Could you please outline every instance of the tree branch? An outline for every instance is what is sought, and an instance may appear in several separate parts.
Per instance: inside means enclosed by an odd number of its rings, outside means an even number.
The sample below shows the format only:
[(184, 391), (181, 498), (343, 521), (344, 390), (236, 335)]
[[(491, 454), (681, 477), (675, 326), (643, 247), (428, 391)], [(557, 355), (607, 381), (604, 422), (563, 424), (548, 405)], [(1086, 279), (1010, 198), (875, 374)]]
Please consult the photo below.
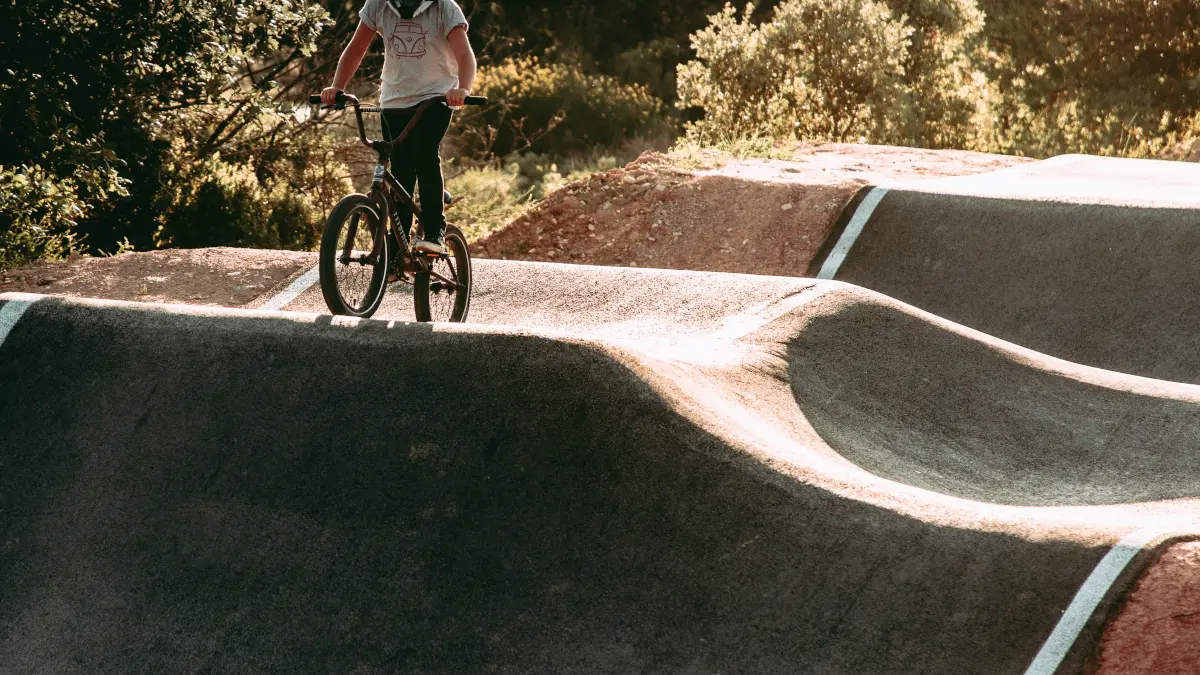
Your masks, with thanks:
[(197, 157), (206, 157), (214, 151), (218, 145), (218, 140), (225, 130), (244, 109), (248, 102), (244, 100), (235, 107), (235, 108), (223, 121), (219, 123), (210, 136), (197, 148)]

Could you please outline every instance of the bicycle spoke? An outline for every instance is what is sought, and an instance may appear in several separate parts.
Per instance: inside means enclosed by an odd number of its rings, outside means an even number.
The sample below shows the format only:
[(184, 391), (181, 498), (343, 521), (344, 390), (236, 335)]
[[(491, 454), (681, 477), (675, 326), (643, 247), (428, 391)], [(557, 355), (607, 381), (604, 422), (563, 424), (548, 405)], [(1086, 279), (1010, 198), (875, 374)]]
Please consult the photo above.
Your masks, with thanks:
[(430, 272), (431, 277), (435, 278), (443, 282), (456, 291), (461, 287), (456, 280), (451, 278), (446, 277), (437, 272)]
[(378, 260), (374, 250), (375, 228), (369, 226), (370, 220), (363, 218), (364, 213), (356, 212), (347, 219), (345, 231), (339, 249), (343, 254), (339, 260), (336, 270), (339, 291), (345, 304), (356, 311), (362, 310), (371, 292), (372, 280)]

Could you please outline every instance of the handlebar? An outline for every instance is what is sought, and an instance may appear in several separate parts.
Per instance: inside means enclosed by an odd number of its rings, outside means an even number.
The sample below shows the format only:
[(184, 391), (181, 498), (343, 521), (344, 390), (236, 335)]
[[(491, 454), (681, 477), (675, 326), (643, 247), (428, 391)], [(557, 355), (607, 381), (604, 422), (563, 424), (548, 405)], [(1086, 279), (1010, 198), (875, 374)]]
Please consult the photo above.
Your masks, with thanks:
[[(337, 94), (334, 106), (320, 106), (325, 109), (344, 109), (348, 104), (354, 108), (357, 120), (361, 142), (365, 145), (371, 146), (372, 142), (366, 138), (362, 117), (362, 111), (358, 98), (343, 91)], [(439, 103), (449, 104), (445, 95), (428, 98), (420, 104), (421, 108), (409, 124), (408, 128), (392, 143), (397, 144), (407, 137), (419, 117), (429, 105)], [(464, 105), (477, 106), (484, 106), (488, 104), (488, 97), (478, 96), (467, 96), (464, 101)], [(320, 95), (310, 95), (309, 102), (314, 105), (322, 105), (322, 99)], [(381, 108), (368, 109), (368, 112), (380, 112)]]
[[(339, 92), (334, 105), (328, 107), (333, 108), (343, 108), (348, 104), (358, 108), (359, 102), (357, 98), (344, 92)], [(488, 104), (488, 98), (481, 96), (467, 96), (464, 101), (464, 105), (475, 106), (484, 106)], [(426, 100), (424, 103), (447, 103), (447, 96), (438, 96)], [(309, 99), (310, 104), (317, 105), (322, 104), (322, 99), (320, 95), (311, 95)]]

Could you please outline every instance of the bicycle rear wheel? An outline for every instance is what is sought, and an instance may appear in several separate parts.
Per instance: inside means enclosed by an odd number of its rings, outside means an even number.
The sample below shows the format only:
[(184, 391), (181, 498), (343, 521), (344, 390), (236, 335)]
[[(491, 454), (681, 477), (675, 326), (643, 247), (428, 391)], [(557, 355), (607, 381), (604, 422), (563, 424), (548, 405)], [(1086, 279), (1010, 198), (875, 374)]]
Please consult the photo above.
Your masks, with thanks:
[(446, 228), (445, 239), (448, 255), (429, 258), (430, 271), (417, 274), (414, 283), (414, 303), (417, 320), (423, 322), (437, 321), (442, 322), (462, 322), (466, 320), (469, 309), (472, 281), (471, 260), (465, 236), (457, 227), (450, 225)]
[(332, 314), (369, 318), (379, 307), (385, 294), (388, 257), (389, 252), (385, 234), (385, 227), (380, 218), (375, 204), (367, 195), (355, 194), (342, 199), (330, 214), (322, 237), (319, 260), (320, 285), (327, 306)]

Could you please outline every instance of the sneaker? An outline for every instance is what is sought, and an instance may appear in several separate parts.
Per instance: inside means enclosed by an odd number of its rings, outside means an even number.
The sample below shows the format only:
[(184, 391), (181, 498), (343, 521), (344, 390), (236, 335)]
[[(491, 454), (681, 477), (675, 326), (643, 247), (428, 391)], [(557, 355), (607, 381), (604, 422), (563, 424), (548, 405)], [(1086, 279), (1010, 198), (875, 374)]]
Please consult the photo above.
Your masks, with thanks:
[(435, 240), (422, 237), (415, 242), (413, 249), (415, 251), (425, 253), (434, 253), (440, 255), (446, 255), (448, 251), (441, 236)]

